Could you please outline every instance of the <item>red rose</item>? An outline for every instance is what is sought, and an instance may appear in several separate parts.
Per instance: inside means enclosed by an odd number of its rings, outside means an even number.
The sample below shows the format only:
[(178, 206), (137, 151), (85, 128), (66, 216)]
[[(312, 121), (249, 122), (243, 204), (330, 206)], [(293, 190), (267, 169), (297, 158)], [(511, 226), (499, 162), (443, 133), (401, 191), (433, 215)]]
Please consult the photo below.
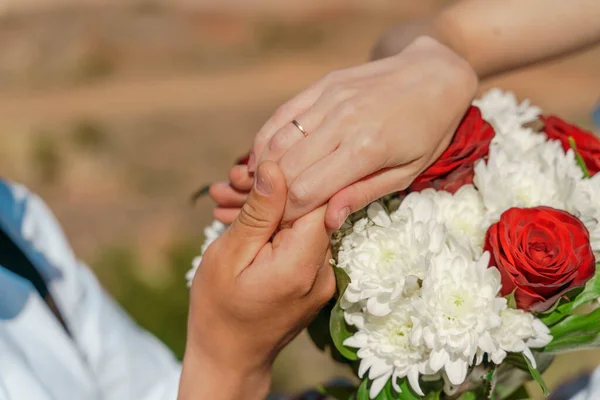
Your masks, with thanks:
[(472, 183), (473, 176), (472, 169), (475, 162), (488, 155), (490, 143), (495, 134), (492, 126), (483, 119), (480, 110), (472, 105), (461, 122), (449, 146), (435, 163), (418, 176), (410, 187), (410, 190), (417, 191), (427, 187), (447, 187), (454, 192), (462, 185)]
[(462, 186), (473, 183), (474, 173), (474, 164), (466, 164), (461, 166), (446, 176), (442, 179), (436, 179), (432, 181), (424, 182), (415, 182), (410, 187), (410, 191), (421, 191), (428, 188), (432, 188), (436, 190), (441, 190), (449, 192), (453, 194), (461, 188)]
[(577, 148), (577, 152), (581, 155), (591, 176), (600, 171), (600, 141), (595, 135), (576, 126), (570, 124), (555, 116), (542, 116), (541, 119), (545, 126), (544, 131), (550, 139), (560, 140), (564, 150), (566, 151), (571, 148), (568, 137), (572, 137), (575, 142)]
[(581, 221), (567, 212), (547, 207), (537, 207), (528, 209), (512, 208), (501, 214), (500, 221), (491, 226), (487, 233), (485, 248), (491, 255), (490, 266), (496, 266), (502, 277), (502, 295), (510, 295), (514, 290), (517, 306), (521, 309), (536, 312), (542, 312), (552, 307), (559, 298), (572, 289), (583, 286), (595, 274), (595, 258), (589, 242), (589, 233)]

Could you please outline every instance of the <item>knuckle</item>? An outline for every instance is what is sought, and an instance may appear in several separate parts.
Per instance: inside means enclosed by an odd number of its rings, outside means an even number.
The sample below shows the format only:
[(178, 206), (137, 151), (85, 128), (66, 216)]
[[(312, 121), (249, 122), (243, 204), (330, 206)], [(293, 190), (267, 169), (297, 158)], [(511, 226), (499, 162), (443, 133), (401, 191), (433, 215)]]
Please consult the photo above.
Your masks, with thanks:
[(308, 277), (295, 275), (292, 281), (291, 285), (291, 289), (293, 293), (297, 296), (301, 297), (305, 296), (311, 292), (314, 282), (314, 277), (312, 280)]
[(281, 121), (286, 117), (289, 113), (290, 106), (289, 103), (284, 103), (277, 108), (271, 119), (276, 122)]
[(359, 210), (363, 208), (377, 199), (376, 193), (368, 188), (352, 185), (354, 186), (349, 187), (344, 194), (343, 204), (347, 205), (350, 209), (351, 213), (352, 212)]
[(268, 146), (269, 152), (276, 152), (279, 150), (283, 150), (287, 148), (288, 138), (287, 132), (284, 130), (280, 130), (272, 137), (270, 141)]
[(385, 145), (383, 140), (380, 140), (379, 135), (370, 134), (372, 135), (364, 135), (359, 138), (356, 142), (352, 151), (355, 157), (361, 157), (358, 159), (369, 160), (376, 160), (380, 157), (385, 154)]
[(267, 143), (267, 139), (260, 139), (257, 137), (254, 142), (252, 148), (252, 152), (254, 153), (257, 160), (260, 158), (265, 148)]
[(408, 173), (407, 177), (400, 179), (396, 182), (395, 183), (395, 187), (396, 191), (401, 191), (406, 189), (409, 187), (419, 174), (417, 170), (413, 172), (412, 171)]
[(349, 100), (345, 100), (340, 104), (338, 108), (337, 113), (343, 120), (351, 119), (351, 118), (355, 117), (356, 114), (358, 109), (356, 102)]
[(420, 35), (415, 39), (413, 43), (417, 46), (421, 46), (426, 48), (430, 48), (443, 47), (439, 42), (429, 36), (425, 35)]
[(238, 222), (246, 226), (251, 228), (262, 229), (269, 227), (271, 225), (271, 221), (266, 217), (262, 209), (251, 202), (246, 202), (242, 207), (240, 212), (238, 216)]
[(334, 103), (343, 103), (352, 97), (354, 93), (353, 89), (344, 84), (332, 84), (327, 90), (327, 96), (329, 100)]
[(309, 192), (307, 187), (305, 183), (301, 182), (294, 182), (289, 189), (288, 194), (289, 201), (294, 204), (298, 206), (302, 206), (308, 204), (310, 200), (309, 197)]
[(368, 205), (377, 199), (375, 195), (370, 191), (364, 190), (360, 190), (359, 191), (357, 187), (353, 192), (352, 196), (349, 200), (351, 210), (357, 210), (362, 208)]

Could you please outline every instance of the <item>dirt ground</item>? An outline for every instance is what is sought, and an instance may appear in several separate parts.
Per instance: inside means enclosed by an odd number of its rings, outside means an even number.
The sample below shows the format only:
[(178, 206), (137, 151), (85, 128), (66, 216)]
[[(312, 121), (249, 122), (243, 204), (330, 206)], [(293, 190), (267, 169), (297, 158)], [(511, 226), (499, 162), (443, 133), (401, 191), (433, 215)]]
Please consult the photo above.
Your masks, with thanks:
[[(139, 272), (151, 280), (160, 281), (166, 249), (175, 240), (183, 238), (201, 241), (201, 230), (211, 219), (211, 202), (203, 199), (193, 208), (188, 201), (189, 195), (202, 184), (225, 179), (232, 161), (247, 150), (256, 131), (279, 104), (329, 71), (365, 61), (374, 39), (391, 23), (438, 8), (444, 1), (424, 1), (413, 7), (378, 0), (371, 7), (359, 6), (365, 2), (337, 3), (325, 10), (318, 1), (302, 8), (296, 0), (286, 9), (281, 3), (264, 14), (251, 7), (243, 10), (232, 1), (226, 5), (209, 1), (190, 7), (189, 3), (134, 2), (108, 7), (59, 7), (41, 0), (28, 0), (26, 13), (13, 11), (0, 16), (0, 170), (3, 176), (25, 183), (44, 197), (60, 219), (77, 253), (91, 261), (106, 248), (116, 244), (129, 246), (139, 253), (145, 270)], [(515, 91), (521, 98), (530, 98), (548, 111), (589, 126), (589, 113), (600, 96), (600, 48), (585, 53), (482, 83), (482, 89), (497, 86)], [(277, 365), (276, 380), (279, 387), (296, 389), (321, 380), (325, 374), (340, 373), (307, 345), (305, 336), (288, 349)], [(600, 354), (590, 353), (568, 356), (548, 373), (552, 382), (599, 363)], [(318, 368), (293, 368), (297, 365), (320, 365)]]

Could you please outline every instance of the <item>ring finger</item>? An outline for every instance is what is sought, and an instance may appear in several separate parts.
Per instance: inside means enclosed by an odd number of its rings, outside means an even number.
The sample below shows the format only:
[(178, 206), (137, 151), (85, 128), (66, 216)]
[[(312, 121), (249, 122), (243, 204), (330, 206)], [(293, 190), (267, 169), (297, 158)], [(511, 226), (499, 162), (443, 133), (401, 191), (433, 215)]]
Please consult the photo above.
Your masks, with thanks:
[[(286, 124), (277, 131), (270, 140), (260, 157), (260, 162), (268, 160), (278, 162), (286, 152), (298, 143), (307, 138), (310, 134), (316, 130), (323, 120), (323, 114), (312, 107), (310, 110), (298, 116), (293, 120)], [(294, 124), (295, 121), (298, 125)]]
[[(314, 105), (278, 130), (272, 137), (260, 158), (262, 161), (269, 160), (277, 162), (293, 147), (302, 140), (307, 138), (319, 131), (322, 125), (331, 111), (335, 109), (338, 104), (343, 101), (351, 95), (352, 91), (348, 91), (335, 95), (325, 94), (318, 98)], [(300, 167), (306, 168), (309, 167), (304, 165)], [(298, 125), (294, 124), (295, 120)], [(319, 149), (312, 149), (318, 151)]]

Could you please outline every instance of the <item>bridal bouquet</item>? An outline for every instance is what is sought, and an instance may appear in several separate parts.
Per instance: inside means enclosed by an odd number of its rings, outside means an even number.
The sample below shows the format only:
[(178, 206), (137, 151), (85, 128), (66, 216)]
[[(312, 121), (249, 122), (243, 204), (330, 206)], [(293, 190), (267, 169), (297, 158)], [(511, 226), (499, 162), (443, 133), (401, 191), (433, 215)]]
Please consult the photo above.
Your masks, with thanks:
[[(336, 360), (350, 364), (362, 382), (354, 388), (320, 388), (321, 392), (335, 399), (528, 399), (523, 383), (533, 377), (547, 394), (541, 375), (557, 353), (600, 346), (600, 308), (595, 308), (600, 294), (600, 278), (596, 273), (596, 255), (600, 254), (600, 190), (600, 141), (592, 135), (555, 117), (547, 117), (527, 102), (518, 103), (512, 94), (493, 89), (474, 103), (462, 121), (448, 149), (403, 192), (385, 197), (350, 217), (332, 239), (339, 297), (324, 309), (308, 331), (320, 349), (329, 349)], [(215, 224), (207, 229), (207, 246), (224, 227)]]

